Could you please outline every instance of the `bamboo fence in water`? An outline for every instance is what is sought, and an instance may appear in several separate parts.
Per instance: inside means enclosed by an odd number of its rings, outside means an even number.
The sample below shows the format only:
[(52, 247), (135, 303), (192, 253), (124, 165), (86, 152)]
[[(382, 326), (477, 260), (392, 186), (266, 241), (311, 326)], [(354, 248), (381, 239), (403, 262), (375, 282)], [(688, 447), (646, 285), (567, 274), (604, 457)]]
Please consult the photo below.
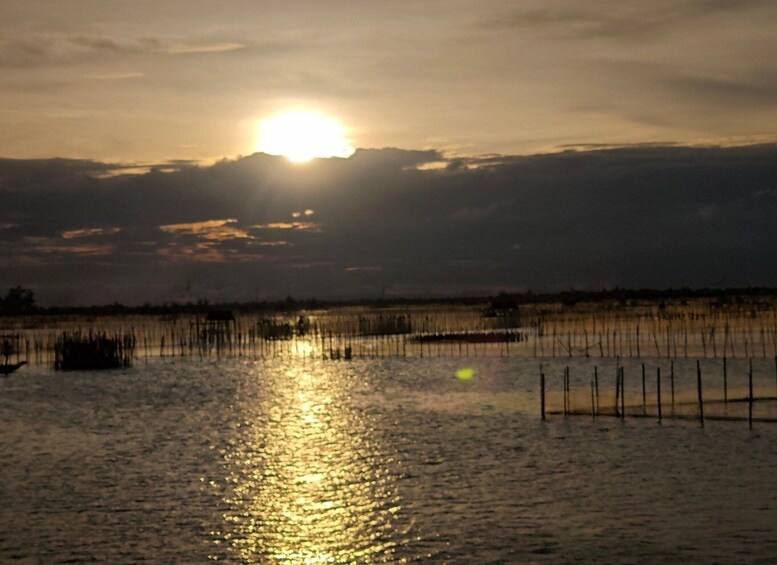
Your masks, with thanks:
[(595, 365), (586, 368), (587, 375), (573, 375), (571, 367), (565, 366), (560, 375), (549, 376), (547, 367), (539, 366), (539, 411), (541, 419), (545, 420), (550, 416), (586, 416), (595, 420), (602, 417), (655, 419), (660, 424), (663, 420), (676, 419), (698, 421), (703, 428), (705, 421), (747, 421), (752, 430), (754, 422), (777, 423), (777, 356), (774, 361), (761, 359), (741, 359), (734, 363), (727, 359), (683, 362), (680, 371), (674, 360), (669, 360), (668, 366), (659, 364), (631, 363), (628, 369), (617, 360), (614, 368), (610, 367), (609, 374)]
[(133, 357), (140, 358), (183, 356), (220, 357), (232, 356), (262, 358), (290, 356), (328, 358), (515, 356), (537, 358), (693, 358), (708, 359), (773, 358), (777, 356), (777, 309), (773, 303), (721, 306), (702, 303), (688, 305), (644, 306), (590, 305), (534, 305), (522, 306), (518, 315), (514, 312), (484, 318), (484, 309), (471, 307), (345, 308), (289, 314), (237, 313), (233, 320), (209, 321), (205, 316), (39, 317), (3, 320), (0, 331), (20, 336), (15, 354), (31, 363), (54, 364), (58, 336), (63, 332), (130, 336), (134, 340)]

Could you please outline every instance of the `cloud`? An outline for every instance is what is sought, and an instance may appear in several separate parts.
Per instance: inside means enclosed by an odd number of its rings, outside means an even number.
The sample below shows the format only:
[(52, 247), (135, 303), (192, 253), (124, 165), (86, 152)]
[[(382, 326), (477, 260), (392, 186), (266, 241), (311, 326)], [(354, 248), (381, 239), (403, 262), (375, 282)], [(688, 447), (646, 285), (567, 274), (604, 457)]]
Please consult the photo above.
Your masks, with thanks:
[(312, 269), (327, 269), (335, 265), (333, 262), (325, 261), (315, 261), (313, 262), (295, 262), (288, 264), (288, 268), (295, 269), (305, 270)]
[[(190, 42), (174, 43), (167, 37), (149, 37), (137, 39), (128, 39), (97, 35), (75, 35), (69, 36), (53, 32), (17, 35), (12, 34), (0, 41), (0, 67), (12, 68), (24, 68), (47, 67), (88, 63), (92, 64), (110, 61), (136, 61), (141, 62), (149, 56), (170, 55), (187, 55), (223, 53), (245, 50), (249, 44), (228, 41), (214, 42)], [(126, 72), (108, 70), (88, 74), (89, 78), (107, 80), (139, 78), (146, 74), (138, 71)], [(258, 49), (282, 49), (283, 45), (269, 43), (256, 45)]]
[(145, 76), (145, 73), (139, 72), (110, 72), (106, 73), (98, 73), (87, 75), (87, 78), (91, 79), (100, 80), (123, 80), (137, 78), (141, 78)]
[(348, 297), (408, 292), (454, 294), (515, 288), (550, 289), (606, 285), (667, 287), (716, 285), (777, 285), (777, 267), (772, 260), (777, 249), (777, 145), (704, 147), (640, 144), (521, 156), (501, 155), (466, 158), (466, 166), (420, 171), (416, 165), (445, 159), (437, 152), (359, 151), (349, 159), (317, 160), (300, 169), (281, 158), (258, 154), (205, 166), (99, 176), (118, 165), (88, 161), (48, 160), (0, 160), (0, 233), (5, 281), (34, 287), (42, 302), (64, 295), (79, 303), (93, 300), (93, 285), (121, 285), (119, 300), (138, 303), (174, 299), (173, 288), (191, 278), (193, 293), (234, 300), (287, 296)]
[(178, 55), (197, 54), (220, 53), (231, 52), (245, 49), (247, 45), (242, 43), (226, 42), (220, 43), (181, 44), (169, 47), (165, 50), (172, 54)]
[[(0, 40), (0, 67), (13, 68), (29, 68), (71, 65), (81, 62), (92, 62), (117, 59), (157, 51), (162, 45), (162, 41), (152, 38), (133, 41), (125, 41), (103, 36), (88, 36), (82, 35), (68, 36), (53, 32), (28, 33), (16, 35), (11, 31), (4, 40)], [(104, 73), (94, 73), (99, 75)]]
[(770, 5), (769, 0), (660, 0), (642, 4), (606, 0), (593, 3), (573, 3), (545, 2), (543, 7), (513, 10), (510, 16), (487, 19), (486, 27), (500, 29), (517, 27), (541, 33), (545, 32), (568, 38), (599, 39), (609, 39), (626, 42), (630, 42), (653, 39), (668, 31), (688, 23), (695, 23), (701, 18), (713, 17), (720, 14), (729, 15), (757, 10)]
[(175, 263), (183, 262), (186, 263), (192, 262), (197, 263), (222, 263), (226, 261), (226, 255), (209, 243), (199, 243), (191, 245), (183, 245), (173, 244), (161, 249), (157, 250), (158, 255), (168, 261)]
[(161, 247), (156, 250), (157, 255), (169, 261), (176, 263), (192, 262), (197, 263), (220, 263), (230, 261), (254, 261), (261, 260), (263, 256), (254, 252), (249, 245), (255, 238), (244, 230), (236, 226), (237, 220), (228, 218), (185, 223), (161, 225), (158, 230), (173, 237), (173, 240), (164, 240), (160, 242)]
[(262, 230), (289, 230), (315, 232), (321, 232), (321, 228), (320, 225), (312, 222), (303, 222), (296, 221), (292, 222), (276, 222), (264, 224), (259, 224), (251, 226), (251, 229)]
[(698, 101), (704, 101), (711, 105), (729, 104), (733, 106), (740, 106), (744, 105), (777, 108), (777, 75), (760, 76), (745, 80), (722, 79), (713, 77), (681, 75), (670, 76), (666, 78), (667, 88), (678, 95), (684, 95)]
[(344, 271), (349, 273), (360, 272), (379, 272), (383, 271), (383, 267), (379, 266), (352, 266), (344, 268)]
[(109, 245), (37, 245), (29, 248), (29, 252), (39, 254), (45, 254), (87, 256), (104, 256), (110, 254), (114, 248)]
[(260, 241), (255, 244), (259, 246), (274, 247), (286, 246), (293, 245), (286, 241), (281, 240), (279, 241)]
[(207, 240), (212, 240), (221, 241), (233, 239), (252, 239), (253, 237), (243, 230), (232, 226), (238, 221), (235, 219), (219, 219), (217, 220), (209, 220), (189, 223), (162, 225), (158, 227), (161, 231), (175, 235), (191, 235), (200, 237)]
[[(310, 4), (301, 19), (290, 4), (268, 11), (263, 3), (237, 2), (230, 8), (221, 5), (218, 16), (168, 1), (143, 10), (113, 13), (95, 4), (62, 7), (59, 3), (22, 3), (0, 20), (0, 65), (4, 72), (0, 87), (0, 144), (16, 156), (90, 155), (96, 158), (155, 159), (162, 155), (186, 155), (203, 159), (243, 153), (255, 143), (247, 123), (289, 104), (318, 104), (350, 124), (362, 145), (393, 144), (405, 147), (433, 146), (463, 153), (544, 151), (562, 144), (596, 142), (619, 144), (638, 140), (723, 141), (734, 135), (773, 135), (775, 62), (765, 55), (777, 49), (773, 30), (777, 5), (767, 0), (657, 0), (653, 2), (530, 0), (522, 2), (491, 2), (477, 9), (445, 10), (439, 0), (397, 10), (391, 3), (373, 3), (348, 12), (348, 18), (330, 7)], [(423, 167), (458, 166), (443, 157)]]
[(147, 39), (139, 41), (121, 41), (114, 38), (103, 36), (77, 36), (68, 38), (65, 40), (71, 44), (82, 48), (86, 51), (96, 53), (122, 54), (129, 53), (134, 53), (159, 49), (161, 42), (157, 39)]
[(118, 227), (110, 227), (108, 228), (85, 228), (73, 230), (66, 230), (61, 233), (62, 238), (67, 239), (74, 239), (98, 236), (111, 235), (120, 233), (122, 230)]
[(54, 53), (51, 41), (40, 38), (7, 38), (0, 41), (0, 67), (13, 68), (24, 68), (34, 66), (51, 58)]

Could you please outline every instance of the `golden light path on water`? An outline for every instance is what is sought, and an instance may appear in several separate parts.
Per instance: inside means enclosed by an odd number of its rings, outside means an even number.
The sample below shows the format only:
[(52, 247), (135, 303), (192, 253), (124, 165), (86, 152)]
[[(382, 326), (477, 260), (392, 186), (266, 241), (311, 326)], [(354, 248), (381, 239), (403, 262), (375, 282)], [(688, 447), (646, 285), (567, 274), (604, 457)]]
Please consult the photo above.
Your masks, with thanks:
[(290, 361), (281, 371), (259, 370), (256, 386), (260, 389), (257, 395), (250, 391), (241, 407), (244, 420), (235, 439), (224, 455), (230, 470), (230, 486), (223, 538), (243, 562), (318, 563), (373, 562), (389, 560), (398, 539), (394, 520), (402, 505), (396, 490), (396, 477), (388, 467), (391, 462), (370, 424), (369, 415), (349, 402), (349, 389), (356, 380), (342, 365), (305, 364), (298, 359)]

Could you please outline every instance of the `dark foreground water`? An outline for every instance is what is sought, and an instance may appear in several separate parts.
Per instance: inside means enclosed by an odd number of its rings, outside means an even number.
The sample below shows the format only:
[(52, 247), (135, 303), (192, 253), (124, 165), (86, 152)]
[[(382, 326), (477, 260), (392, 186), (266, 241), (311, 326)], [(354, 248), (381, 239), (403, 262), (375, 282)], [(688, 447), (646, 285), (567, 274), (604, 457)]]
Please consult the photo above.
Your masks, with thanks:
[[(538, 419), (537, 362), (511, 359), (469, 359), (474, 375), (467, 381), (454, 376), (466, 364), (454, 359), (394, 359), (345, 362), (301, 361), (155, 361), (121, 372), (58, 374), (32, 366), (0, 383), (0, 562), (200, 563), (205, 562), (371, 563), (417, 561), (473, 563), (658, 562), (771, 563), (777, 558), (777, 425), (762, 423), (751, 433), (744, 422), (711, 422), (702, 430), (695, 423), (628, 420), (553, 417), (543, 425)], [(545, 369), (555, 375), (562, 371), (560, 364)]]

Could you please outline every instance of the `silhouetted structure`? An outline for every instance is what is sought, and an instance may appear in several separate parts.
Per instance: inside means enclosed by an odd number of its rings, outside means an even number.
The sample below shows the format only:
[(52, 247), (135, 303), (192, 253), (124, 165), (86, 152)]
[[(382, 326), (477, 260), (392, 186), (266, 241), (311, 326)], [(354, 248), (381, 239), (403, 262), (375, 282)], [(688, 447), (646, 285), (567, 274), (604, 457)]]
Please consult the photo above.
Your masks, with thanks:
[(21, 361), (21, 362), (10, 364), (7, 363), (0, 365), (0, 376), (7, 376), (14, 372), (27, 363), (26, 361)]
[(78, 333), (71, 334), (64, 332), (57, 340), (55, 344), (55, 353), (54, 368), (61, 371), (80, 370), (99, 370), (131, 367), (135, 345), (135, 337), (129, 334), (109, 336), (104, 333), (82, 335)]
[(214, 347), (219, 352), (226, 347), (231, 347), (233, 340), (236, 335), (236, 320), (232, 310), (210, 310), (201, 325), (198, 318), (196, 325), (196, 332), (199, 349), (207, 351)]
[(293, 338), (294, 334), (294, 327), (291, 323), (283, 321), (278, 321), (271, 318), (263, 318), (258, 322), (253, 330), (255, 336), (265, 340), (289, 340)]
[(498, 327), (506, 329), (508, 328), (519, 327), (521, 322), (518, 302), (516, 297), (502, 293), (500, 293), (497, 297), (493, 299), (488, 307), (484, 311), (482, 315), (485, 318), (496, 318), (499, 322)]
[(364, 336), (387, 335), (395, 335), (408, 334), (412, 332), (412, 324), (409, 316), (403, 315), (381, 315), (375, 317), (359, 316), (358, 321), (358, 334)]
[(219, 324), (234, 323), (235, 319), (234, 314), (229, 310), (211, 310), (208, 314), (206, 318), (206, 323), (213, 324)]
[[(20, 360), (21, 337), (18, 333), (11, 335), (4, 335), (0, 336), (0, 355), (4, 361), (0, 365), (0, 375), (6, 376), (14, 372), (28, 362)], [(16, 357), (16, 363), (9, 362), (14, 354)]]

